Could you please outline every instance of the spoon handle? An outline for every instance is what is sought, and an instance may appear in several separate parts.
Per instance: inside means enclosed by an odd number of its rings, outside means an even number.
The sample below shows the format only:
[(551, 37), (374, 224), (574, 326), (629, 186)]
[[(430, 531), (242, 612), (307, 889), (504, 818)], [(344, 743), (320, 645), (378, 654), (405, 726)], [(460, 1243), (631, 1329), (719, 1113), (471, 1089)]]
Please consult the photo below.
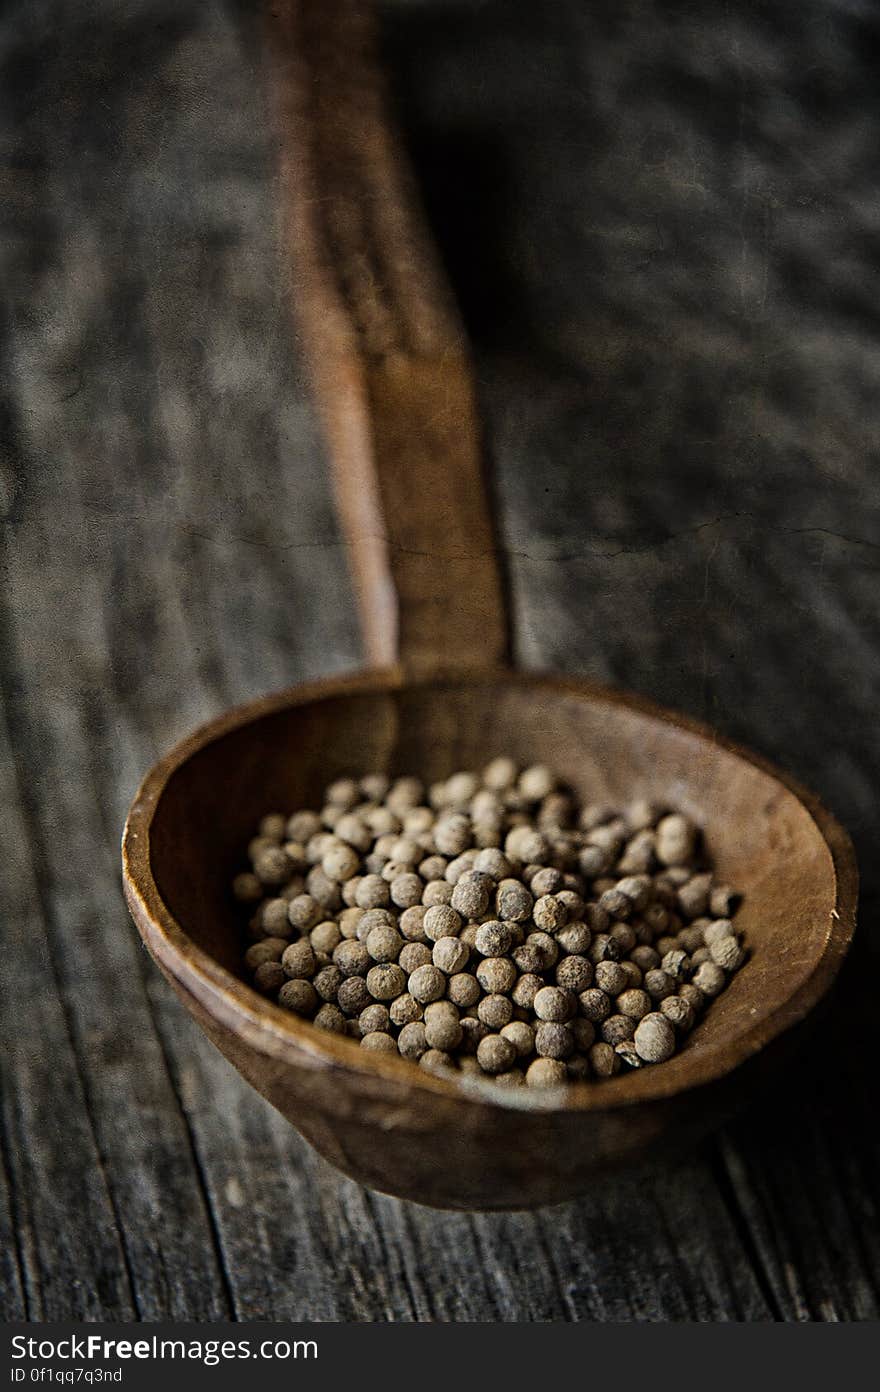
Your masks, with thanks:
[(410, 675), (497, 664), (508, 657), (508, 621), (496, 542), (485, 483), (472, 371), (465, 336), (424, 224), (411, 174), (390, 122), (371, 6), (355, 0), (271, 0), (268, 7), (278, 112), (287, 263), (291, 294), (333, 469), (336, 504), (349, 555), (368, 661), (383, 666), (398, 664)]

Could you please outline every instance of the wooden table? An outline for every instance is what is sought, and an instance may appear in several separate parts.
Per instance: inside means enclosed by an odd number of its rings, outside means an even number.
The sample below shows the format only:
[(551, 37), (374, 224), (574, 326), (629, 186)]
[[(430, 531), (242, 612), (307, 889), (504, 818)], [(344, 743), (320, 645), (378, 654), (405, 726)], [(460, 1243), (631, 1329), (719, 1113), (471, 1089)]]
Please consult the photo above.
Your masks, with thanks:
[(2, 599), (2, 885), (0, 1276), (6, 1317), (378, 1320), (829, 1320), (877, 1318), (880, 1307), (880, 1128), (875, 1087), (880, 633), (880, 369), (874, 160), (880, 120), (867, 26), (844, 6), (690, 7), (676, 19), (647, 4), (422, 3), (387, 7), (389, 52), (430, 205), (474, 335), (523, 664), (588, 673), (690, 711), (774, 758), (819, 791), (855, 836), (865, 878), (861, 936), (833, 1010), (787, 1080), (681, 1167), (599, 1186), (585, 1201), (529, 1215), (442, 1215), (365, 1192), (328, 1169), (199, 1036), (145, 956), (120, 900), (117, 844), (126, 807), (142, 772), (173, 739), (229, 703), (360, 660), (342, 551), (274, 259), (277, 209), (259, 68), (259, 33), (252, 4), (95, 0), (51, 21), (23, 0), (1, 19), (10, 121), (3, 156), (10, 413), (1, 469), (6, 523)]

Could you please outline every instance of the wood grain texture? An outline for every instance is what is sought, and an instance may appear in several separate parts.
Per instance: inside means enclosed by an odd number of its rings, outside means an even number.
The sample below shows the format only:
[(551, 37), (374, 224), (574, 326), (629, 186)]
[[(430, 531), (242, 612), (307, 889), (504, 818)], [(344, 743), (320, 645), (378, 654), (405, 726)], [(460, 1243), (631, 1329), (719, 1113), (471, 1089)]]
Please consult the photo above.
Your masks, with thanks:
[(509, 649), (508, 626), (493, 523), (489, 512), (469, 350), (431, 244), (411, 176), (393, 128), (371, 6), (352, 0), (274, 0), (267, 10), (265, 62), (276, 114), (284, 205), (282, 260), (330, 455), (338, 512), (347, 543), (367, 660), (378, 667), (399, 663), (412, 673), (504, 660)]
[[(862, 932), (825, 1039), (806, 1048), (789, 1084), (682, 1166), (538, 1215), (443, 1215), (366, 1194), (325, 1167), (200, 1038), (137, 948), (116, 884), (116, 833), (140, 773), (178, 736), (225, 705), (359, 660), (343, 547), (275, 276), (277, 199), (256, 66), (260, 32), (251, 6), (142, 4), (97, 4), (50, 23), (35, 6), (9, 7), (3, 16), (4, 99), (14, 120), (3, 147), (10, 429), (2, 458), (5, 518), (2, 668), (17, 782), (4, 785), (3, 1162), (14, 1241), (4, 1269), (4, 1313), (115, 1317), (136, 1309), (303, 1319), (866, 1319), (880, 1314), (879, 1144), (867, 972), (877, 961), (878, 604), (877, 313), (871, 299), (877, 105), (866, 18), (825, 6), (783, 7), (783, 20), (701, 6), (676, 21), (649, 6), (405, 5), (389, 9), (387, 38), (432, 211), (477, 339), (479, 378), (514, 596), (517, 650), (528, 663), (611, 679), (706, 719), (766, 753), (814, 786), (854, 834), (865, 874)], [(106, 1080), (87, 1028), (121, 1029), (107, 1005), (134, 961), (146, 984), (115, 1076), (127, 1094), (158, 1093), (152, 1136), (194, 1208), (147, 1240), (143, 1212), (114, 1214), (111, 1198), (152, 1183), (118, 1112), (96, 1110)], [(470, 208), (467, 253), (453, 230)], [(470, 156), (450, 180), (450, 147)], [(129, 1284), (125, 1243), (143, 1264)]]

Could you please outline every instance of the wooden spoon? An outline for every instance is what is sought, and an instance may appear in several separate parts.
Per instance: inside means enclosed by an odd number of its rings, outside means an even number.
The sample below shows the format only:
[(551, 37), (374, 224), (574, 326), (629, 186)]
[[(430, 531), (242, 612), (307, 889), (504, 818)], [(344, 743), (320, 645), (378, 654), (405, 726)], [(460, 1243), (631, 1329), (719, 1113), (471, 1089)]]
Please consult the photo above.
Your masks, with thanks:
[[(276, 2), (271, 16), (296, 302), (331, 454), (340, 516), (348, 543), (371, 669), (362, 674), (295, 688), (218, 717), (185, 740), (148, 774), (131, 808), (123, 839), (124, 885), (131, 913), (156, 962), (207, 1034), (244, 1076), (334, 1164), (366, 1185), (427, 1204), (459, 1208), (528, 1207), (577, 1195), (601, 1167), (654, 1158), (671, 1139), (685, 1145), (747, 1095), (772, 1062), (796, 1045), (801, 1023), (834, 979), (853, 933), (857, 875), (850, 841), (816, 799), (766, 763), (688, 719), (586, 682), (513, 672), (506, 665), (508, 620), (482, 469), (472, 381), (464, 337), (423, 234), (406, 171), (389, 133), (369, 14), (352, 0)], [(551, 765), (585, 797), (619, 803), (641, 795), (672, 803), (702, 824), (719, 876), (745, 893), (740, 921), (752, 956), (671, 1061), (627, 1075), (547, 1093), (429, 1075), (403, 1060), (362, 1050), (350, 1039), (323, 1033), (258, 995), (241, 978), (241, 923), (227, 886), (257, 820), (268, 809), (315, 805), (325, 782), (339, 775), (370, 771), (415, 772), (432, 781), (502, 753)]]

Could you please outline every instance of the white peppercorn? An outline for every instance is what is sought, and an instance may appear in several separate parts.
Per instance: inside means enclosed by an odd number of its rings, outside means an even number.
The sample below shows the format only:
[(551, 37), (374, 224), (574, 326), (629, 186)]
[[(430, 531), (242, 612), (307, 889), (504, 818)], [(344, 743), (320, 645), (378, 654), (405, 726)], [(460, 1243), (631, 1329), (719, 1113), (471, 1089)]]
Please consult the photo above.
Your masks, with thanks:
[(570, 955), (561, 959), (556, 968), (555, 973), (556, 985), (566, 991), (578, 994), (586, 989), (592, 984), (594, 977), (594, 970), (591, 963), (584, 957)]
[(344, 939), (334, 950), (332, 956), (333, 963), (337, 966), (345, 977), (364, 976), (373, 963), (368, 950), (365, 945), (356, 939)]
[(285, 946), (281, 961), (286, 976), (293, 978), (310, 978), (314, 975), (317, 968), (317, 964), (313, 950), (309, 942), (303, 939)]
[(623, 954), (622, 950), (618, 942), (607, 933), (596, 933), (593, 937), (588, 955), (594, 965), (607, 961), (618, 962)]
[(319, 1029), (338, 1034), (346, 1034), (346, 1019), (342, 1012), (336, 1005), (325, 1003), (318, 1010), (312, 1023)]
[(407, 986), (407, 978), (402, 969), (395, 963), (384, 963), (373, 966), (367, 974), (366, 980), (367, 988), (375, 1000), (388, 1003), (404, 992)]
[(586, 845), (578, 854), (578, 865), (581, 872), (584, 876), (591, 879), (610, 866), (612, 858), (606, 850), (595, 845)]
[(538, 902), (543, 896), (554, 896), (563, 887), (563, 878), (561, 873), (558, 869), (551, 867), (542, 867), (530, 879), (530, 890)]
[(695, 1014), (704, 1008), (706, 1001), (705, 993), (692, 981), (683, 985), (679, 988), (678, 995), (690, 1005)]
[(554, 1088), (564, 1085), (568, 1079), (568, 1073), (565, 1065), (562, 1061), (548, 1057), (542, 1057), (534, 1060), (528, 1067), (525, 1077), (527, 1086), (531, 1088)]
[(381, 802), (389, 791), (390, 781), (385, 774), (369, 774), (362, 777), (359, 781), (360, 792), (363, 797), (376, 802)]
[(634, 949), (638, 942), (636, 931), (631, 924), (619, 921), (612, 924), (609, 936), (617, 945), (621, 953), (621, 958)]
[[(255, 905), (247, 927), (245, 964), (255, 985), (291, 1012), (362, 1041), (368, 1050), (402, 1051), (431, 1071), (487, 1072), (478, 1058), (512, 1046), (515, 1058), (534, 1059), (531, 1087), (599, 1076), (657, 1061), (642, 1055), (668, 1048), (668, 1037), (687, 1034), (698, 1012), (746, 957), (730, 918), (735, 895), (696, 863), (698, 832), (686, 816), (656, 807), (631, 807), (625, 817), (598, 805), (578, 810), (549, 770), (536, 764), (519, 776), (512, 760), (494, 760), (482, 787), (474, 774), (461, 770), (426, 792), (419, 779), (402, 778), (390, 786), (384, 775), (334, 780), (321, 813), (266, 814), (247, 847), (253, 870), (237, 877), (232, 890), (243, 904)], [(497, 1057), (492, 1074), (504, 1086), (523, 1086), (523, 1068)], [(636, 1030), (653, 1018), (645, 1047), (636, 1047)]]
[(489, 920), (478, 927), (475, 936), (475, 945), (478, 952), (485, 957), (502, 956), (507, 955), (513, 944), (513, 934), (510, 927), (499, 920)]
[(396, 962), (403, 944), (403, 939), (396, 929), (382, 924), (371, 929), (365, 942), (366, 949), (373, 961), (380, 963)]
[(310, 931), (322, 918), (321, 907), (315, 899), (309, 894), (302, 894), (291, 900), (288, 905), (288, 917), (290, 924), (301, 932)]
[(387, 1034), (390, 1028), (390, 1017), (388, 1009), (384, 1004), (375, 1002), (364, 1009), (358, 1017), (358, 1028), (362, 1036), (375, 1032), (383, 1032)]
[(615, 1046), (624, 1040), (634, 1038), (636, 1023), (630, 1018), (619, 1013), (611, 1015), (601, 1023), (599, 1030), (602, 1040), (607, 1043)]
[(594, 967), (594, 981), (596, 986), (610, 996), (615, 997), (625, 990), (628, 984), (627, 975), (621, 964), (615, 961), (601, 961)]
[(424, 1007), (412, 997), (408, 992), (404, 992), (389, 1003), (389, 1017), (393, 1025), (401, 1029), (404, 1025), (423, 1019)]
[(730, 920), (723, 918), (707, 922), (703, 930), (703, 944), (710, 949), (714, 943), (722, 939), (735, 936), (735, 931)]
[(623, 1040), (614, 1047), (615, 1053), (622, 1063), (633, 1069), (637, 1069), (642, 1067), (644, 1063), (633, 1040)]
[(388, 884), (376, 873), (363, 876), (357, 890), (356, 900), (357, 906), (366, 909), (384, 907), (389, 903), (390, 893)]
[(679, 948), (674, 948), (664, 955), (661, 962), (661, 969), (675, 982), (682, 982), (689, 973), (689, 958), (687, 953)]
[(635, 1047), (640, 1059), (650, 1063), (662, 1062), (669, 1058), (675, 1050), (675, 1033), (672, 1025), (663, 1013), (655, 1012), (647, 1015), (640, 1021), (635, 1031), (634, 1040)]
[(620, 1070), (621, 1062), (615, 1052), (614, 1047), (603, 1041), (595, 1043), (589, 1050), (588, 1054), (591, 1070), (597, 1078), (607, 1078), (611, 1077)]
[(645, 944), (640, 944), (631, 951), (630, 959), (645, 973), (660, 966), (660, 955), (652, 946)]
[(485, 995), (480, 1001), (477, 1007), (478, 1019), (491, 1030), (499, 1032), (512, 1021), (513, 1005), (508, 997), (501, 995)]
[(390, 1054), (397, 1054), (398, 1050), (397, 1041), (384, 1031), (375, 1031), (364, 1034), (360, 1041), (361, 1048), (374, 1052), (384, 1052)]
[(567, 1021), (575, 1012), (574, 999), (569, 992), (557, 986), (544, 986), (535, 995), (532, 1006), (534, 1012), (538, 1020), (560, 1022)]
[(278, 1003), (284, 1008), (300, 1016), (311, 1017), (319, 1006), (319, 997), (314, 985), (309, 981), (302, 979), (290, 979), (283, 982), (278, 993)]
[[(389, 860), (384, 863), (379, 872), (381, 877), (389, 887), (389, 897), (391, 894), (391, 887), (394, 881), (414, 873), (412, 867), (409, 863)], [(419, 892), (419, 898), (415, 902), (419, 902), (423, 886), (420, 881)], [(406, 890), (402, 888), (400, 893), (405, 894)], [(397, 907), (405, 907), (403, 904)]]
[(339, 989), (344, 979), (343, 975), (338, 966), (331, 964), (320, 968), (316, 973), (311, 983), (315, 991), (323, 1002), (336, 1003)]
[(426, 1071), (436, 1073), (444, 1073), (451, 1070), (454, 1066), (453, 1060), (448, 1053), (435, 1049), (429, 1048), (419, 1059), (419, 1066)]
[(418, 967), (432, 962), (432, 951), (426, 942), (406, 942), (401, 949), (397, 962), (409, 977)]
[(458, 912), (450, 905), (437, 904), (427, 909), (422, 924), (423, 930), (428, 940), (435, 942), (444, 937), (459, 935), (462, 925), (462, 919)]
[(254, 860), (253, 865), (254, 873), (262, 886), (273, 888), (277, 888), (283, 885), (289, 877), (293, 868), (289, 858), (281, 846), (270, 843), (265, 849), (261, 850)]
[(437, 851), (444, 856), (459, 856), (468, 846), (470, 841), (471, 825), (469, 817), (461, 813), (452, 812), (439, 817), (434, 827), (434, 841)]
[(509, 1070), (513, 1065), (517, 1056), (515, 1047), (511, 1041), (500, 1034), (490, 1033), (480, 1040), (476, 1053), (477, 1059), (484, 1072), (495, 1075)]
[(608, 995), (600, 989), (594, 987), (580, 993), (578, 998), (580, 1013), (586, 1019), (594, 1023), (600, 1023), (608, 1018), (612, 1012), (612, 1003)]
[(692, 1006), (682, 996), (676, 995), (663, 998), (660, 1004), (660, 1011), (673, 1025), (676, 1029), (684, 1033), (688, 1032), (692, 1027), (694, 1022), (694, 1012)]
[(517, 978), (517, 970), (512, 960), (506, 957), (485, 958), (477, 964), (475, 973), (479, 983), (488, 994), (505, 994), (512, 989)]
[(341, 907), (342, 901), (338, 883), (327, 876), (320, 865), (316, 865), (309, 872), (306, 878), (306, 889), (318, 904), (324, 915), (335, 912)]
[(359, 924), (364, 915), (365, 911), (355, 906), (346, 908), (340, 912), (336, 920), (342, 937), (347, 939), (356, 938)]
[(474, 919), (478, 918), (486, 912), (489, 904), (489, 892), (485, 883), (475, 880), (469, 873), (459, 879), (453, 890), (451, 905), (462, 917)]
[(325, 851), (320, 865), (324, 874), (332, 881), (342, 881), (350, 879), (358, 871), (360, 864), (360, 859), (356, 850), (345, 841), (338, 840)]
[(656, 838), (652, 830), (644, 830), (637, 833), (626, 842), (616, 866), (618, 872), (625, 875), (645, 873), (651, 870), (654, 864)]
[(435, 854), (428, 856), (419, 863), (418, 868), (419, 875), (426, 883), (443, 879), (448, 863), (445, 857)]
[(423, 802), (425, 790), (424, 784), (419, 778), (411, 776), (402, 776), (395, 779), (386, 796), (386, 804), (396, 812), (403, 812), (419, 805)]
[(470, 955), (470, 950), (468, 946), (461, 938), (452, 936), (438, 939), (434, 944), (432, 956), (433, 964), (446, 974), (451, 975), (461, 972), (466, 965)]
[[(534, 1052), (534, 1029), (525, 1021), (512, 1020), (500, 1027), (500, 1034), (513, 1045), (518, 1058), (527, 1058)], [(492, 999), (506, 999), (497, 997)]]
[(703, 928), (695, 926), (690, 926), (679, 931), (677, 939), (680, 949), (691, 954), (705, 945)]
[(682, 866), (693, 856), (695, 834), (695, 830), (687, 818), (679, 814), (671, 814), (662, 818), (656, 827), (656, 853), (658, 861), (667, 866)]
[(527, 888), (517, 880), (508, 877), (499, 883), (496, 895), (496, 912), (500, 920), (516, 922), (524, 922), (530, 917), (533, 904), (533, 897)]
[(408, 993), (422, 1005), (439, 1000), (446, 992), (446, 978), (442, 971), (433, 964), (427, 964), (417, 968), (409, 977), (407, 985)]
[(555, 966), (559, 959), (560, 952), (558, 942), (548, 933), (542, 930), (537, 930), (527, 935), (526, 943), (538, 952), (542, 965), (542, 970), (548, 970)]
[(357, 923), (355, 935), (360, 943), (366, 944), (367, 939), (374, 928), (386, 927), (396, 930), (397, 922), (394, 915), (386, 909), (372, 909), (368, 910), (358, 910), (360, 917)]
[(677, 889), (677, 904), (682, 913), (689, 919), (694, 919), (706, 913), (709, 907), (709, 903), (711, 884), (711, 874), (702, 873), (691, 876), (689, 880)]
[(282, 898), (267, 899), (261, 907), (260, 916), (260, 923), (265, 936), (278, 937), (290, 939), (292, 926), (288, 917), (288, 901)]
[(285, 829), (285, 836), (287, 840), (306, 845), (313, 836), (320, 833), (321, 825), (320, 818), (313, 811), (300, 811), (291, 816), (287, 821)]
[(416, 1061), (425, 1053), (428, 1047), (425, 1027), (421, 1020), (414, 1020), (404, 1024), (400, 1031), (397, 1042), (398, 1049), (402, 1057)]
[(667, 996), (675, 992), (677, 983), (666, 971), (660, 968), (655, 968), (645, 973), (644, 980), (644, 988), (654, 1002), (659, 1002)]
[(736, 971), (745, 959), (744, 951), (735, 937), (728, 936), (716, 939), (709, 948), (712, 960), (717, 965), (728, 972)]
[(724, 970), (712, 960), (702, 962), (695, 973), (693, 979), (694, 984), (710, 999), (719, 994), (726, 984), (726, 978)]
[(638, 1022), (650, 1013), (654, 1006), (651, 998), (645, 990), (635, 989), (628, 989), (619, 995), (615, 1000), (616, 1009), (618, 1013)]
[(566, 1022), (541, 1020), (535, 1027), (535, 1051), (541, 1057), (565, 1059), (574, 1051), (574, 1036), (571, 1028)]
[(458, 1010), (449, 1000), (437, 1000), (426, 1005), (424, 1013), (424, 1023), (426, 1039), (429, 1047), (449, 1052), (455, 1049), (461, 1041), (462, 1031)]
[(289, 944), (286, 938), (274, 937), (267, 937), (249, 947), (245, 954), (244, 961), (249, 970), (254, 971), (262, 964), (269, 961), (279, 961)]
[(368, 988), (366, 980), (361, 976), (351, 976), (344, 979), (339, 985), (335, 1002), (344, 1015), (351, 1017), (359, 1016), (375, 1000)]
[(422, 904), (426, 907), (431, 907), (442, 904), (450, 904), (453, 890), (453, 886), (444, 879), (436, 879), (426, 884), (422, 894)]
[(462, 1043), (460, 1047), (466, 1051), (475, 1054), (480, 1041), (487, 1036), (489, 1032), (488, 1027), (481, 1022), (476, 1015), (462, 1015), (460, 1022), (462, 1033)]
[(523, 771), (519, 778), (517, 786), (519, 791), (524, 798), (531, 802), (540, 801), (553, 792), (556, 786), (556, 780), (550, 768), (545, 765), (533, 765)]
[(592, 937), (591, 931), (585, 922), (577, 920), (569, 923), (555, 934), (556, 940), (563, 952), (572, 955), (585, 956), (590, 948)]
[(253, 982), (257, 989), (267, 994), (275, 994), (283, 985), (286, 979), (285, 971), (280, 961), (276, 959), (261, 962), (256, 968), (253, 975)]
[(577, 1016), (569, 1023), (572, 1033), (576, 1049), (585, 1053), (594, 1044), (596, 1035), (595, 1027), (592, 1022), (581, 1016)]
[(615, 886), (603, 892), (599, 899), (599, 907), (605, 910), (612, 920), (625, 920), (631, 916), (634, 910), (634, 905), (630, 898)]
[(393, 903), (399, 907), (405, 909), (420, 905), (425, 886), (419, 875), (415, 873), (405, 873), (396, 875), (390, 883), (390, 897)]
[(526, 972), (518, 977), (511, 992), (512, 1000), (516, 1006), (531, 1010), (536, 995), (543, 988), (545, 983), (540, 975)]
[(502, 791), (512, 786), (516, 781), (518, 773), (517, 767), (513, 760), (507, 757), (502, 756), (494, 759), (483, 769), (483, 781), (486, 787), (498, 791)]
[(638, 989), (642, 987), (643, 983), (643, 974), (637, 965), (629, 959), (625, 959), (618, 964), (625, 974), (627, 979), (625, 989)]
[(522, 942), (513, 948), (511, 955), (514, 962), (520, 972), (535, 975), (542, 973), (545, 969), (545, 961), (544, 954), (538, 945)]
[(549, 933), (555, 932), (564, 927), (568, 918), (568, 912), (564, 904), (551, 894), (544, 894), (534, 902), (532, 914), (533, 921), (538, 928)]
[(309, 935), (310, 944), (316, 953), (332, 953), (335, 948), (342, 940), (342, 935), (337, 924), (331, 920), (325, 920), (312, 929)]
[(482, 994), (480, 985), (476, 977), (470, 973), (458, 972), (450, 976), (446, 993), (448, 998), (458, 1007), (466, 1009), (476, 1005)]
[(462, 877), (472, 869), (473, 863), (473, 856), (470, 851), (466, 851), (459, 855), (449, 860), (444, 877), (447, 883), (454, 888)]
[(495, 845), (481, 850), (476, 857), (474, 863), (474, 870), (490, 875), (493, 880), (500, 881), (510, 877), (512, 868), (510, 862), (501, 850)]
[(519, 861), (525, 865), (534, 864), (536, 868), (541, 866), (549, 853), (549, 842), (544, 834), (528, 826), (516, 826), (505, 838), (504, 850), (509, 859), (515, 862)]

